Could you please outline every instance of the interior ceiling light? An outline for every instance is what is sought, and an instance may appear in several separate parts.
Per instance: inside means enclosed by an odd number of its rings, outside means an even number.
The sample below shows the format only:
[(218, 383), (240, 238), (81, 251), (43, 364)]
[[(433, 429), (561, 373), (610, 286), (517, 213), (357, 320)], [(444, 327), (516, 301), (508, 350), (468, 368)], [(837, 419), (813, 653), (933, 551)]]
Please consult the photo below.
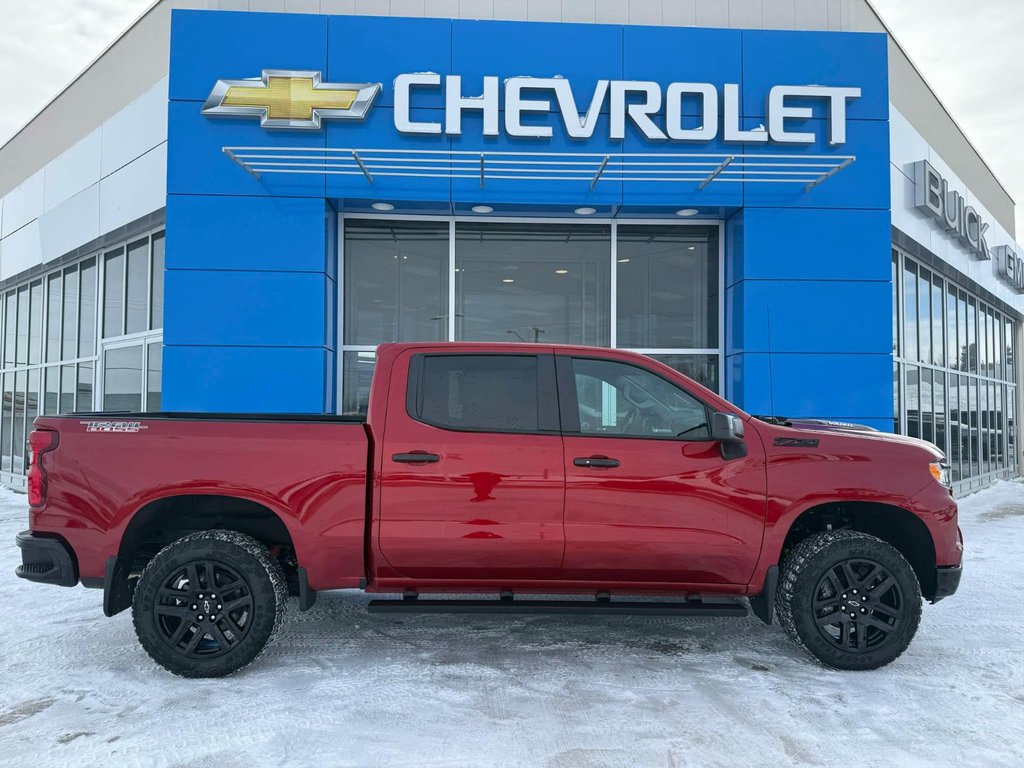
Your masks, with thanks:
[(475, 205), (470, 209), (474, 212), (480, 214), (485, 214), (492, 213), (494, 209), (490, 206), (486, 205)]
[(375, 210), (382, 211), (390, 211), (394, 210), (395, 206), (393, 204), (385, 202), (374, 202), (371, 207)]
[(506, 278), (501, 281), (504, 283), (513, 283), (515, 282), (514, 279), (510, 278)]
[(592, 207), (581, 207), (575, 209), (575, 213), (579, 215), (591, 215), (596, 213), (596, 209)]
[(568, 274), (568, 270), (566, 269), (557, 269), (556, 268), (555, 273), (559, 275), (563, 275)]
[(620, 258), (622, 259), (618, 259), (618, 263), (627, 263), (631, 260), (628, 258)]
[(675, 211), (677, 216), (686, 217), (690, 217), (698, 215), (699, 211), (696, 209), (690, 208), (686, 208)]

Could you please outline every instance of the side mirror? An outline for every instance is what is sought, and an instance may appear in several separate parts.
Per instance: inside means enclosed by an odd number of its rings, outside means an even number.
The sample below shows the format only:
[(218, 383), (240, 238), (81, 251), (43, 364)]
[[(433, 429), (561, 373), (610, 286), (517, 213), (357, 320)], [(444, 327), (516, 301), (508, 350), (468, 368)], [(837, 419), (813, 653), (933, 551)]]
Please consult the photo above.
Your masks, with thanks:
[(742, 443), (745, 433), (743, 419), (733, 414), (717, 412), (712, 414), (711, 425), (711, 436), (713, 440), (726, 444)]

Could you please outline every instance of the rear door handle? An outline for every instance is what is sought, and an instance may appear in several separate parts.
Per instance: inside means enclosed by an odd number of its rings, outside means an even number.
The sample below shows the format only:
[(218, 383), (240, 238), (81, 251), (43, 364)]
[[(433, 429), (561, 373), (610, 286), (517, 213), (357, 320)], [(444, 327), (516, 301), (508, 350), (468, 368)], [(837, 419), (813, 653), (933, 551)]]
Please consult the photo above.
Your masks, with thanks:
[(592, 456), (590, 457), (581, 457), (574, 459), (574, 465), (579, 467), (600, 468), (611, 468), (620, 466), (620, 461), (616, 459), (603, 456)]
[(410, 452), (408, 453), (397, 453), (392, 456), (393, 461), (399, 463), (423, 464), (430, 463), (438, 463), (441, 457), (437, 454), (422, 452)]

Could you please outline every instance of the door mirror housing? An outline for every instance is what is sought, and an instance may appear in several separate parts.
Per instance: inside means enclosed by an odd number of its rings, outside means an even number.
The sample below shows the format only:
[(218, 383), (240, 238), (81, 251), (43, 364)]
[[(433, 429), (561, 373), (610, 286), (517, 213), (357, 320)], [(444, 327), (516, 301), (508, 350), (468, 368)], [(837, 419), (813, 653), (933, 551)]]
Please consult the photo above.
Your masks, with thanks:
[(741, 418), (734, 414), (717, 412), (712, 414), (711, 425), (711, 435), (712, 439), (724, 444), (730, 444), (743, 443), (745, 431), (744, 424)]

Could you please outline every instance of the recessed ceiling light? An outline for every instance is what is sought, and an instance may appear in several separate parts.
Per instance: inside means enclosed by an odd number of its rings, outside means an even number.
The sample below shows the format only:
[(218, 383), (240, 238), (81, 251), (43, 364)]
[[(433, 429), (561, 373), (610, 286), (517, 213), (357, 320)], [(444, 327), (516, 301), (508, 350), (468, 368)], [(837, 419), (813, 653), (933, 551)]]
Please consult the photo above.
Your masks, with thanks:
[(506, 278), (502, 280), (503, 283), (507, 283), (507, 284), (516, 282), (515, 281), (515, 280), (511, 278)]
[(699, 213), (698, 209), (689, 208), (686, 208), (675, 211), (677, 216), (686, 217), (690, 217), (698, 215)]
[(566, 269), (556, 269), (554, 274), (563, 275), (568, 274), (568, 270)]
[(618, 263), (627, 263), (631, 260), (628, 258), (620, 258), (622, 259), (618, 259)]
[(693, 251), (695, 250), (695, 246), (691, 246), (693, 245), (687, 247), (689, 251)]
[(579, 215), (591, 215), (596, 213), (596, 209), (592, 207), (581, 207), (575, 209), (575, 213)]
[(475, 205), (470, 209), (474, 212), (480, 214), (485, 214), (492, 213), (494, 209), (490, 206), (486, 205)]
[(381, 211), (390, 211), (394, 210), (395, 206), (393, 204), (385, 202), (374, 202), (371, 207), (376, 210)]

